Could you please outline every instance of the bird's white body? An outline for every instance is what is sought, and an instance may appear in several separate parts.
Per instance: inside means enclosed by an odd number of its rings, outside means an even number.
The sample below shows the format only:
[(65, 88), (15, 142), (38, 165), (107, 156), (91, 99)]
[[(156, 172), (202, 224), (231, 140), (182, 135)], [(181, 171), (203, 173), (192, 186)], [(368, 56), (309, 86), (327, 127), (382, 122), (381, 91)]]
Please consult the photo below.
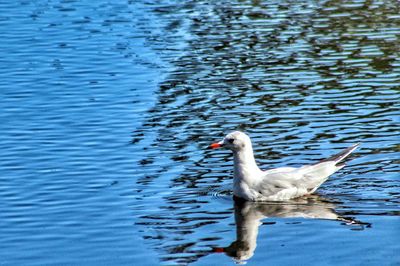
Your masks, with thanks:
[(312, 193), (335, 172), (343, 167), (345, 164), (337, 164), (341, 161), (357, 148), (358, 144), (351, 147), (338, 154), (313, 165), (306, 165), (299, 168), (287, 167), (277, 168), (264, 171), (260, 170), (256, 163), (254, 156), (250, 138), (246, 134), (236, 131), (229, 134), (220, 142), (212, 145), (213, 148), (224, 146), (232, 150), (234, 157), (233, 195), (251, 201), (280, 201), (298, 197)]

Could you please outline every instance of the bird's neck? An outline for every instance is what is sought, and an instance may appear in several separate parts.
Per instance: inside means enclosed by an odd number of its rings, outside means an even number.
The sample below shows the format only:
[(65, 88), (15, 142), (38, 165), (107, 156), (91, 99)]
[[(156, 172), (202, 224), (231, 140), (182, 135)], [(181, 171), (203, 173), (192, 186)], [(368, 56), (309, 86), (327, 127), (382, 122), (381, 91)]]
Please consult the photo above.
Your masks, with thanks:
[(258, 179), (262, 171), (258, 167), (255, 160), (252, 147), (248, 146), (243, 149), (234, 152), (234, 178), (236, 182), (243, 181), (247, 183), (251, 183), (257, 179)]

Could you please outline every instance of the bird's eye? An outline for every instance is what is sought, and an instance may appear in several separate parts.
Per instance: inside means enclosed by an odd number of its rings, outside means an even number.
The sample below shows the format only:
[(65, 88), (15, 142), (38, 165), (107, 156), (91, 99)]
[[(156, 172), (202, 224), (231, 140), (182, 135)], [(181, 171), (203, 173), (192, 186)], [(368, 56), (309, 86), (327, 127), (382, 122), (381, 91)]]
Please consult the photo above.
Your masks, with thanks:
[(234, 141), (234, 139), (228, 139), (227, 141), (232, 144)]

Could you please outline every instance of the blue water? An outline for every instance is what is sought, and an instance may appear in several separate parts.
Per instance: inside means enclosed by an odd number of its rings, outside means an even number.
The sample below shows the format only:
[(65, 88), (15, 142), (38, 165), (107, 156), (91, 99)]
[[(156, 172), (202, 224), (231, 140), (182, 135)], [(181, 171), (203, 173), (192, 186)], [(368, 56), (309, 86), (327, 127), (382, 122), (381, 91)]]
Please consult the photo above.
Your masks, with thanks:
[(134, 15), (144, 12), (145, 6), (125, 3), (114, 4), (106, 1), (66, 2), (62, 1), (30, 3), (24, 0), (0, 5), (1, 15), (0, 29), (2, 40), (0, 44), (1, 62), (3, 69), (0, 74), (1, 97), (0, 101), (1, 141), (1, 176), (0, 197), (3, 204), (0, 221), (1, 231), (1, 263), (6, 265), (117, 264), (141, 261), (151, 264), (157, 261), (156, 256), (148, 256), (148, 248), (137, 243), (143, 241), (134, 225), (132, 186), (135, 181), (136, 146), (130, 145), (132, 131), (143, 123), (143, 115), (154, 103), (154, 93), (165, 72), (167, 64), (160, 59), (154, 49), (146, 45), (146, 35), (152, 28), (151, 24)]
[[(400, 27), (399, 4), (395, 1), (314, 2), (268, 1), (111, 1), (19, 1), (0, 4), (0, 62), (3, 67), (0, 73), (0, 199), (3, 205), (0, 215), (0, 265), (232, 265), (237, 262), (255, 265), (399, 265), (399, 186), (400, 63), (398, 46)], [(346, 167), (336, 174), (319, 189), (316, 198), (278, 204), (236, 204), (231, 197), (232, 165), (230, 152), (205, 150), (208, 144), (237, 129), (246, 131), (253, 139), (257, 160), (264, 168), (312, 163), (356, 142), (363, 143)], [(248, 237), (245, 229), (250, 227), (254, 237)]]

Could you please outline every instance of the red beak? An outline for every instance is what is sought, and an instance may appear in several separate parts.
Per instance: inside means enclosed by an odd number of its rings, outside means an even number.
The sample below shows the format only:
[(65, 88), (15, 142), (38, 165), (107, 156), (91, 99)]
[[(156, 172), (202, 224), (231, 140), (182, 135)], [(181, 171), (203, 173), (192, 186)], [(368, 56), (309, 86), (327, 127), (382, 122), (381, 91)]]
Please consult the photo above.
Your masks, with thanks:
[(210, 145), (209, 148), (214, 149), (222, 147), (223, 146), (219, 143), (214, 143)]
[(226, 252), (224, 251), (226, 250), (222, 247), (214, 247), (213, 250), (213, 252), (218, 253)]

